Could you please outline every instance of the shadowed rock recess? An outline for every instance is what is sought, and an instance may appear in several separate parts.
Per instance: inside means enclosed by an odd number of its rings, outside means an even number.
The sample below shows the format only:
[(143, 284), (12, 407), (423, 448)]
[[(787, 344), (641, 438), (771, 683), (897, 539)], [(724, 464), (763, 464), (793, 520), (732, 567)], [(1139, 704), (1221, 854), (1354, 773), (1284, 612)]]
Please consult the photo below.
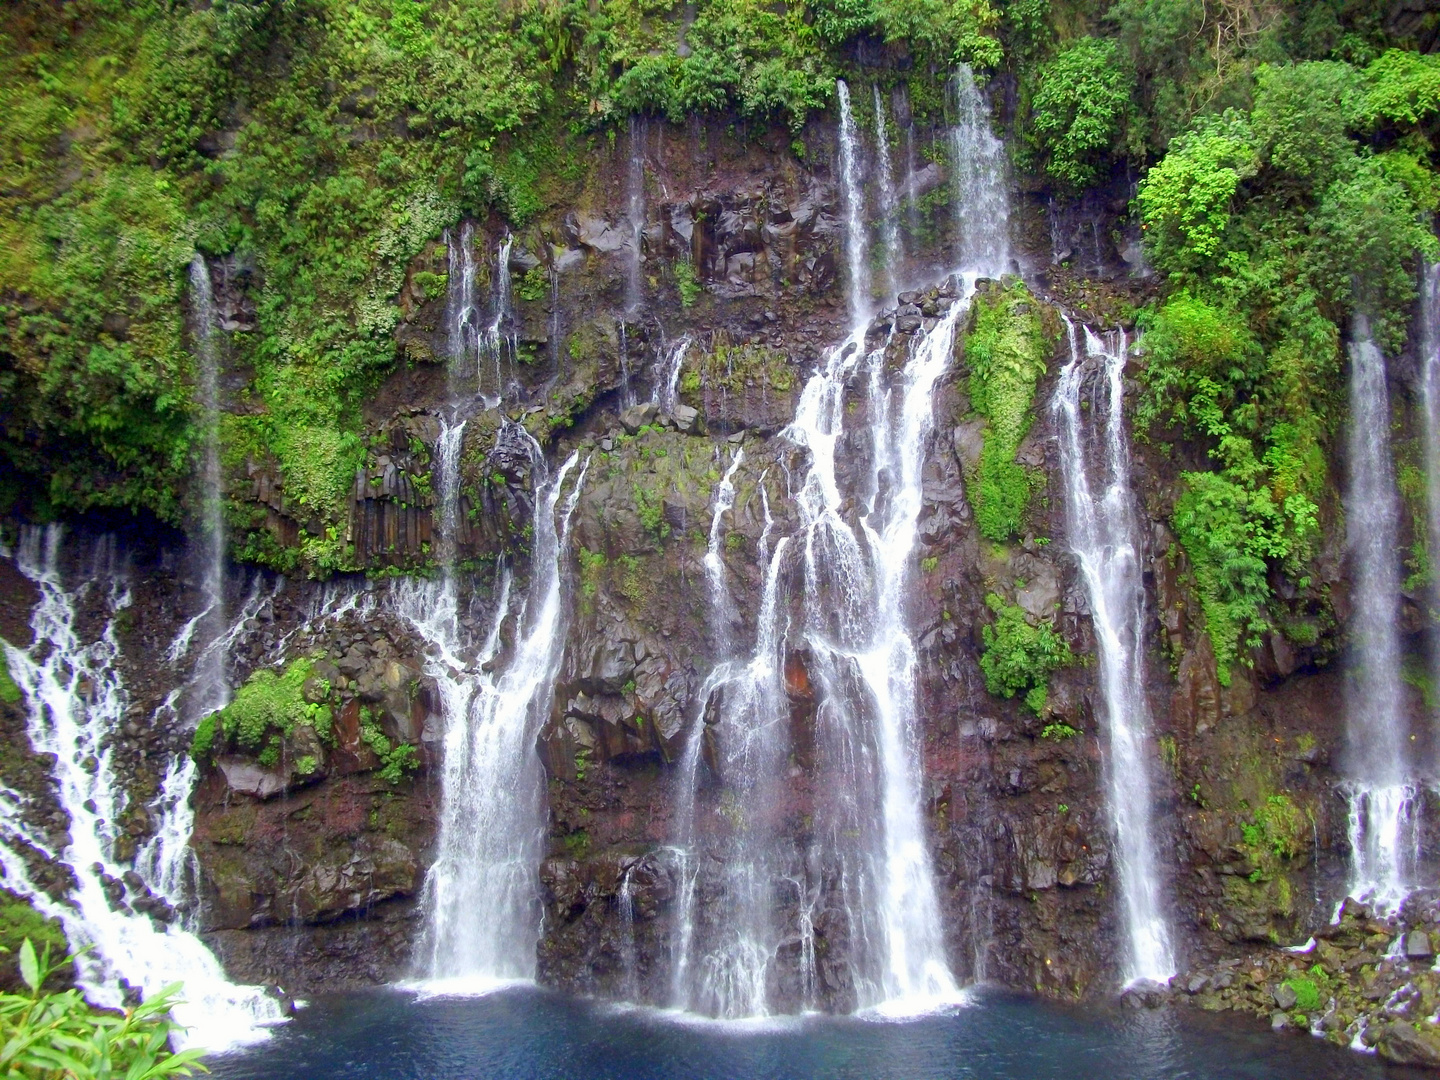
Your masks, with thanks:
[[(180, 978), (236, 1030), (281, 1014), (286, 997), (413, 978), (482, 986), (507, 979), (719, 1016), (927, 1009), (984, 980), (1059, 998), (1240, 1010), (1409, 1063), (1440, 1067), (1440, 863), (1433, 543), (1440, 521), (1440, 287), (1434, 260), (1435, 17), (1416, 5), (1218, 5), (1154, 45), (1143, 4), (966, 4), (956, 50), (906, 38), (896, 4), (852, 28), (832, 3), (777, 14), (825, 44), (763, 108), (747, 97), (765, 65), (747, 52), (730, 91), (682, 105), (692, 47), (717, 57), (714, 2), (655, 17), (666, 33), (597, 74), (533, 27), (507, 78), (455, 45), (467, 87), (425, 111), (416, 50), (438, 50), (451, 4), (378, 4), (375, 56), (321, 77), (332, 4), (255, 2), (112, 18), (147, 49), (98, 120), (78, 70), (111, 19), (92, 4), (55, 4), (68, 29), (44, 29), (43, 3), (25, 2), (0, 83), (20, 96), (53, 57), (65, 69), (15, 128), (0, 281), (0, 639), (0, 877), (9, 928), (95, 948), (75, 976), (105, 1003)], [(181, 134), (161, 139), (157, 70), (201, 55), (224, 70)], [(446, 109), (532, 78), (549, 71), (513, 122)], [(209, 42), (252, 33), (252, 56), (163, 38), (168, 18)]]

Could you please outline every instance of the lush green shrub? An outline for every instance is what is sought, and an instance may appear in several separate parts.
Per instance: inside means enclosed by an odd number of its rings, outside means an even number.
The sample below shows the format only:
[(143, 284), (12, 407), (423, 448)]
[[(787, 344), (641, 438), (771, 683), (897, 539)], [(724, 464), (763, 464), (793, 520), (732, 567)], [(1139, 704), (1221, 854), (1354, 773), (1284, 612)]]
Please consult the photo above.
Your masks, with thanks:
[(1150, 255), (1158, 270), (1180, 283), (1230, 262), (1235, 247), (1228, 233), (1239, 185), (1259, 169), (1254, 137), (1247, 117), (1229, 111), (1223, 116), (1203, 116), (1188, 133), (1173, 140), (1165, 157), (1140, 182), (1137, 199)]
[(987, 595), (986, 604), (995, 615), (994, 623), (982, 627), (983, 650), (980, 663), (988, 692), (1008, 699), (1022, 693), (1026, 704), (1038, 715), (1043, 714), (1050, 673), (1073, 662), (1071, 650), (1049, 621), (1038, 621), (1032, 624), (1018, 605), (1007, 604), (998, 594)]
[(1021, 282), (1006, 289), (975, 297), (974, 322), (965, 339), (965, 356), (971, 367), (970, 388), (972, 407), (987, 420), (977, 475), (968, 478), (979, 530), (986, 538), (1004, 542), (1021, 529), (1032, 491), (1030, 472), (1014, 459), (1033, 421), (1032, 405), (1038, 380), (1045, 372), (1050, 346), (1035, 300)]
[(270, 669), (261, 669), (253, 673), (228, 705), (210, 718), (219, 726), (207, 727), (203, 720), (192, 742), (192, 750), (198, 757), (216, 747), (217, 734), (244, 751), (257, 752), (279, 737), (288, 736), (297, 724), (309, 725), (323, 740), (332, 740), (332, 712), (326, 704), (307, 702), (303, 689), (313, 673), (313, 662), (304, 657), (293, 661), (281, 672)]
[(18, 964), (29, 994), (0, 994), (0, 1066), (5, 1076), (25, 1080), (150, 1080), (207, 1071), (198, 1061), (204, 1051), (195, 1048), (172, 1054), (168, 1044), (175, 1027), (168, 1012), (180, 993), (180, 984), (174, 984), (135, 1007), (118, 1013), (91, 1008), (77, 989), (45, 994), (42, 989), (51, 972), (48, 947), (39, 959), (28, 937), (21, 945)]
[(1111, 152), (1119, 141), (1130, 105), (1133, 75), (1129, 68), (1121, 63), (1116, 41), (1084, 36), (1040, 68), (1033, 103), (1033, 127), (1039, 137), (1046, 171), (1070, 190), (1081, 190), (1106, 177)]
[(23, 693), (10, 674), (3, 641), (0, 639), (0, 702), (9, 705), (17, 705), (23, 700)]

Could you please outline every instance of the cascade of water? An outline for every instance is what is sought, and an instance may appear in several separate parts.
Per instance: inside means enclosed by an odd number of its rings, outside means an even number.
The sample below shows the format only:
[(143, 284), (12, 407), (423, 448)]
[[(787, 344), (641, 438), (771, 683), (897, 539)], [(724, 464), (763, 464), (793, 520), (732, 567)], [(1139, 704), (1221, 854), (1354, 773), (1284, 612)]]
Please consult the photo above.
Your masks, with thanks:
[(951, 131), (954, 171), (955, 203), (960, 233), (959, 265), (990, 277), (999, 277), (1009, 269), (1009, 204), (1003, 180), (1006, 172), (1004, 143), (992, 133), (988, 120), (989, 108), (968, 66), (962, 64), (952, 85), (953, 102), (958, 121)]
[(618, 342), (618, 355), (621, 372), (621, 382), (620, 391), (622, 407), (628, 407), (634, 404), (634, 396), (630, 381), (627, 324), (622, 318), (617, 324)]
[(1367, 319), (1357, 315), (1348, 348), (1350, 363), (1349, 489), (1346, 500), (1348, 543), (1354, 575), (1352, 636), (1354, 665), (1347, 687), (1346, 715), (1349, 741), (1345, 767), (1350, 797), (1352, 857), (1350, 892), (1387, 911), (1397, 908), (1412, 884), (1418, 839), (1415, 818), (1419, 790), (1410, 780), (1402, 702), (1398, 544), (1398, 501), (1389, 434), (1390, 414), (1384, 357), (1371, 338)]
[[(1104, 342), (1085, 327), (1085, 348), (1082, 353), (1074, 324), (1066, 318), (1071, 358), (1062, 371), (1052, 407), (1058, 422), (1070, 549), (1078, 562), (1091, 609), (1098, 648), (1108, 812), (1113, 833), (1127, 944), (1123, 974), (1126, 984), (1141, 980), (1164, 982), (1174, 974), (1175, 964), (1154, 847), (1154, 825), (1151, 812), (1150, 715), (1144, 688), (1144, 603), (1138, 519), (1135, 515), (1123, 411), (1123, 373), (1128, 347), (1123, 332)], [(1081, 411), (1087, 377), (1092, 380), (1089, 412)]]
[[(222, 637), (226, 625), (224, 591), (224, 561), (225, 549), (222, 482), (219, 443), (219, 342), (216, 335), (217, 315), (209, 269), (203, 257), (198, 253), (192, 258), (189, 268), (198, 369), (198, 390), (204, 417), (201, 480), (203, 492), (202, 527), (202, 585), (206, 606), (196, 621), (204, 627), (201, 638), (212, 644)], [(225, 704), (229, 696), (226, 674), (227, 650), (210, 647), (202, 655), (191, 680), (187, 700), (187, 716), (195, 721)]]
[(528, 442), (536, 485), (530, 587), (517, 613), (514, 652), (506, 663), (496, 664), (501, 647), (501, 627), (509, 614), (509, 575), (503, 573), (488, 639), (471, 660), (459, 635), (455, 590), (448, 582), (399, 582), (394, 591), (395, 608), (432, 647), (427, 671), (437, 679), (446, 723), (437, 855), (424, 883), (427, 921), (421, 961), (429, 978), (458, 989), (485, 988), (510, 980), (532, 979), (541, 915), (536, 872), (544, 847), (543, 777), (534, 744), (564, 647), (564, 556), (569, 526), (588, 468), (588, 458), (562, 502), (567, 477), (575, 470), (578, 454), (572, 454), (553, 476), (548, 476), (541, 448), (519, 425), (509, 425), (508, 435)]
[[(701, 705), (682, 756), (679, 830), (680, 894), (674, 998), (677, 1005), (723, 1016), (762, 1015), (774, 1008), (787, 973), (775, 966), (782, 941), (798, 955), (800, 971), (789, 994), (807, 1007), (818, 1004), (816, 911), (825, 911), (826, 983), (842, 981), (854, 1007), (906, 1013), (955, 998), (957, 987), (948, 965), (922, 816), (916, 649), (906, 623), (906, 597), (923, 501), (922, 471), (933, 422), (933, 390), (953, 355), (956, 329), (977, 275), (966, 266), (964, 293), (932, 327), (913, 341), (903, 370), (886, 376), (888, 341), (866, 353), (868, 294), (853, 120), (844, 82), (840, 84), (840, 178), (846, 213), (852, 333), (826, 355), (803, 389), (785, 438), (806, 456), (793, 497), (798, 528), (776, 544), (767, 566), (754, 650), (746, 660), (722, 660), (700, 688)], [(802, 844), (781, 826), (791, 754), (789, 687), (806, 685), (816, 701), (813, 758), (817, 787), (812, 828)], [(865, 419), (871, 453), (858, 514), (842, 489), (836, 449), (845, 434), (847, 386), (862, 368), (870, 373)], [(986, 149), (963, 191), (993, 208), (998, 202), (1003, 223), (977, 255), (981, 271), (1004, 259), (1004, 170), (977, 130), (955, 135), (957, 146)], [(722, 790), (716, 836), (702, 837), (693, 807), (706, 738), (711, 738)], [(984, 125), (984, 112), (978, 107), (961, 116), (965, 123)], [(708, 862), (696, 849), (706, 842)]]
[(437, 554), (442, 567), (448, 572), (455, 562), (456, 555), (459, 499), (459, 463), (466, 420), (461, 420), (457, 423), (442, 418), (440, 435), (436, 443), (435, 485), (439, 511)]
[[(113, 853), (127, 799), (114, 769), (113, 743), (120, 734), (128, 699), (121, 677), (114, 619), (129, 605), (129, 591), (112, 542), (101, 543), (78, 588), (67, 588), (61, 569), (61, 529), (53, 525), (45, 530), (25, 529), (16, 556), (16, 567), (38, 587), (40, 598), (32, 617), (35, 645), (28, 651), (5, 645), (6, 664), (28, 703), (28, 736), (35, 753), (51, 755), (55, 794), (69, 818), (68, 844), (62, 852), (48, 852), (41, 837), (26, 822), (23, 801), (11, 794), (0, 808), (0, 859), (7, 887), (26, 895), (44, 912), (61, 920), (72, 948), (93, 947), (76, 960), (78, 981), (93, 1002), (118, 1009), (124, 1005), (124, 983), (151, 996), (174, 981), (182, 981), (184, 1003), (174, 1009), (177, 1020), (188, 1028), (182, 1041), (216, 1050), (264, 1037), (260, 1024), (281, 1020), (280, 1007), (258, 987), (234, 986), (201, 940), (176, 922), (160, 929), (146, 914), (112, 905), (104, 880), (122, 878), (128, 869)], [(28, 846), (64, 861), (73, 871), (74, 884), (65, 902), (56, 903), (29, 884), (16, 849)], [(98, 641), (84, 642), (77, 627), (77, 612), (97, 595), (110, 618)], [(189, 785), (183, 766), (167, 777), (167, 791)]]
[(643, 235), (645, 223), (644, 154), (645, 128), (643, 118), (631, 114), (628, 125), (629, 157), (627, 168), (625, 189), (628, 227), (630, 233), (627, 251), (625, 305), (626, 316), (637, 313), (642, 305), (641, 274)]
[(897, 267), (903, 262), (904, 254), (899, 227), (898, 216), (899, 211), (885, 111), (879, 86), (875, 83), (872, 87), (875, 116), (882, 241), (884, 249), (887, 294), (897, 291)]
[[(1421, 309), (1422, 391), (1423, 429), (1427, 486), (1427, 518), (1429, 551), (1440, 554), (1440, 264), (1427, 264), (1423, 267)], [(1432, 677), (1440, 680), (1440, 641), (1432, 644)], [(1440, 611), (1440, 575), (1435, 575), (1431, 602), (1433, 610)], [(1440, 767), (1440, 762), (1431, 762), (1431, 772)]]
[[(189, 843), (193, 830), (194, 814), (190, 798), (198, 773), (192, 756), (182, 753), (169, 762), (158, 798), (149, 807), (157, 822), (156, 832), (138, 851), (134, 860), (135, 868), (155, 894), (160, 895), (177, 911), (191, 912), (194, 855)], [(245, 632), (252, 627), (262, 608), (273, 599), (283, 583), (278, 579), (269, 591), (261, 590), (261, 578), (257, 573), (245, 601), (233, 622), (206, 647), (226, 657)], [(177, 716), (176, 703), (188, 686), (182, 683), (173, 690), (157, 711), (156, 718), (159, 722), (173, 721)], [(166, 655), (174, 657), (181, 655), (176, 646), (189, 633), (183, 628)], [(206, 661), (204, 653), (194, 667), (195, 677), (205, 677)], [(197, 933), (199, 926), (192, 914), (184, 925)]]
[[(517, 340), (513, 327), (513, 306), (509, 260), (514, 238), (508, 235), (499, 243), (496, 267), (492, 280), (491, 299), (492, 317), (482, 336), (483, 353), (488, 362), (486, 371), (480, 373), (480, 384), (483, 401), (488, 408), (494, 408), (503, 400), (506, 389), (505, 365), (508, 359), (512, 366), (517, 348)], [(486, 382), (491, 382), (492, 395), (485, 392)]]
[(672, 413), (679, 401), (678, 394), (678, 387), (685, 357), (692, 343), (691, 337), (685, 335), (662, 351), (654, 373), (654, 388), (652, 392), (652, 401), (664, 411)]
[(723, 517), (733, 509), (736, 494), (733, 479), (744, 459), (744, 448), (737, 448), (717, 489), (708, 540), (707, 551), (703, 561), (710, 593), (712, 618), (715, 626), (715, 656), (729, 660), (735, 612), (734, 605), (725, 581), (725, 568), (722, 552)]
[(481, 352), (481, 335), (476, 287), (476, 262), (474, 252), (474, 223), (468, 220), (462, 224), (458, 240), (448, 228), (443, 236), (447, 247), (447, 301), (446, 322), (452, 382), (480, 381), (479, 360)]
[(626, 1000), (633, 1001), (638, 999), (638, 982), (637, 959), (634, 929), (634, 902), (631, 878), (635, 863), (630, 863), (622, 872), (617, 897), (617, 905), (621, 921), (621, 961), (624, 974), (623, 993)]
[(845, 230), (845, 251), (848, 276), (848, 298), (851, 323), (856, 326), (865, 320), (870, 306), (870, 285), (867, 262), (867, 234), (864, 218), (864, 202), (859, 160), (858, 135), (853, 115), (848, 85), (843, 80), (837, 80), (837, 95), (840, 113), (838, 137), (839, 155), (839, 174)]

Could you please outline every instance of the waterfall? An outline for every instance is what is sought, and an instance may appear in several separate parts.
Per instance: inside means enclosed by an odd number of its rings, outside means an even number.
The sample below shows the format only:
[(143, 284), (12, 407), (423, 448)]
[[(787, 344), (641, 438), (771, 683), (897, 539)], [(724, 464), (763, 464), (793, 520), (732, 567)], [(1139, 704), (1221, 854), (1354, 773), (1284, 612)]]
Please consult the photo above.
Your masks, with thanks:
[[(489, 369), (481, 374), (480, 382), (482, 398), (487, 408), (495, 408), (503, 401), (507, 387), (504, 369), (507, 360), (513, 365), (517, 349), (517, 339), (513, 329), (513, 303), (509, 260), (514, 238), (508, 235), (499, 244), (491, 291), (492, 319), (482, 335), (483, 350)], [(486, 381), (492, 377), (493, 371), (493, 395), (485, 393)]]
[[(1176, 969), (1156, 861), (1151, 796), (1151, 721), (1144, 686), (1145, 611), (1140, 550), (1140, 525), (1135, 513), (1123, 411), (1123, 373), (1128, 347), (1123, 332), (1104, 342), (1085, 327), (1085, 349), (1082, 355), (1074, 324), (1067, 319), (1071, 359), (1062, 371), (1052, 408), (1058, 420), (1069, 546), (1078, 563), (1092, 614), (1098, 649), (1107, 807), (1114, 841), (1126, 940), (1123, 976), (1127, 985), (1141, 980), (1166, 982)], [(1081, 411), (1088, 380), (1089, 411)]]
[(984, 276), (998, 277), (1009, 270), (1009, 205), (1003, 180), (1006, 173), (1004, 143), (993, 134), (988, 121), (989, 109), (968, 66), (961, 65), (952, 86), (953, 103), (958, 120), (951, 133), (957, 223), (960, 233), (959, 264)]
[(679, 402), (678, 387), (685, 357), (692, 343), (691, 337), (686, 335), (661, 351), (654, 373), (654, 388), (652, 392), (652, 400), (663, 411), (672, 413)]
[(617, 906), (621, 924), (621, 962), (624, 976), (622, 985), (624, 997), (631, 1001), (637, 1000), (639, 995), (636, 946), (634, 928), (634, 901), (631, 877), (635, 866), (633, 861), (622, 870), (617, 897)]
[(875, 117), (882, 240), (884, 248), (887, 292), (894, 293), (898, 288), (896, 270), (905, 257), (897, 218), (899, 210), (884, 105), (878, 84), (873, 84), (872, 89)]
[(223, 498), (219, 438), (219, 342), (216, 335), (217, 315), (209, 269), (202, 255), (196, 252), (189, 266), (198, 371), (197, 389), (203, 414), (202, 465), (200, 476), (202, 491), (202, 588), (205, 608), (190, 625), (191, 630), (203, 623), (202, 639), (209, 643), (196, 666), (187, 697), (187, 715), (193, 723), (229, 702), (226, 668), (229, 650), (216, 646), (223, 638), (225, 626), (224, 569), (225, 543), (223, 517)]
[(725, 566), (722, 551), (724, 540), (722, 534), (723, 518), (734, 506), (735, 497), (734, 476), (744, 460), (744, 448), (737, 448), (717, 489), (706, 553), (703, 562), (710, 594), (710, 606), (715, 628), (715, 656), (729, 660), (735, 610), (725, 579)]
[(435, 484), (439, 513), (437, 536), (437, 557), (448, 578), (456, 558), (460, 486), (459, 461), (463, 446), (463, 438), (466, 420), (455, 422), (442, 418), (440, 434), (436, 442)]
[[(901, 370), (886, 367), (894, 337), (866, 351), (868, 292), (855, 134), (847, 87), (840, 82), (839, 176), (845, 212), (852, 331), (827, 353), (801, 392), (793, 420), (782, 433), (799, 461), (787, 470), (797, 527), (770, 547), (771, 516), (763, 487), (765, 573), (754, 646), (748, 657), (723, 658), (705, 680), (680, 765), (679, 894), (673, 1003), (723, 1017), (763, 1015), (784, 1007), (814, 1008), (828, 1002), (893, 1014), (917, 1012), (956, 998), (925, 834), (917, 651), (907, 623), (907, 600), (918, 547), (925, 458), (933, 426), (933, 389), (948, 367), (976, 274), (965, 266), (963, 295), (909, 344)], [(975, 168), (967, 192), (1002, 209), (997, 235), (1003, 242), (1003, 170), (992, 153)], [(808, 766), (815, 780), (810, 826), (798, 835), (785, 821), (794, 781)], [(694, 806), (705, 761), (712, 756), (719, 792), (715, 813), (703, 817)], [(797, 746), (791, 735), (794, 701), (813, 700), (814, 747)], [(716, 607), (726, 602), (714, 523), (707, 566)], [(867, 394), (861, 428), (846, 433), (848, 386)], [(957, 145), (984, 146), (980, 131), (956, 135)], [(986, 260), (1003, 257), (1003, 243), (993, 238)], [(782, 952), (798, 961), (794, 973), (779, 962)], [(854, 481), (858, 498), (841, 489)], [(967, 122), (985, 122), (977, 108)]]
[(480, 319), (476, 290), (476, 263), (474, 253), (474, 224), (467, 220), (462, 224), (458, 240), (448, 228), (443, 237), (447, 247), (447, 298), (446, 321), (448, 348), (452, 379), (480, 381), (479, 358), (481, 354)]
[(552, 477), (548, 475), (540, 446), (517, 424), (505, 430), (528, 443), (536, 486), (530, 586), (514, 617), (516, 629), (512, 655), (502, 657), (502, 626), (511, 615), (509, 573), (502, 570), (489, 634), (477, 651), (468, 648), (460, 633), (455, 590), (449, 573), (439, 582), (408, 580), (395, 584), (394, 606), (431, 647), (426, 671), (437, 680), (446, 722), (437, 854), (426, 879), (424, 895), (427, 922), (419, 960), (426, 975), (444, 988), (468, 991), (534, 977), (536, 944), (542, 917), (536, 873), (544, 848), (544, 781), (534, 742), (547, 711), (564, 644), (564, 565), (569, 523), (584, 482), (589, 459), (562, 500), (566, 479), (575, 469), (578, 455), (573, 453)]
[[(126, 984), (150, 996), (177, 980), (183, 983), (183, 1003), (174, 1007), (175, 1018), (188, 1029), (180, 1041), (215, 1051), (265, 1037), (261, 1024), (280, 1021), (280, 1007), (259, 988), (230, 984), (217, 960), (197, 936), (177, 921), (161, 927), (135, 906), (110, 900), (111, 885), (131, 868), (116, 859), (114, 848), (127, 798), (115, 769), (113, 746), (120, 738), (129, 698), (120, 673), (116, 620), (131, 602), (126, 577), (111, 540), (99, 542), (76, 587), (67, 587), (61, 567), (62, 530), (25, 529), (15, 559), (17, 568), (38, 587), (40, 598), (32, 617), (35, 645), (27, 651), (4, 645), (9, 670), (26, 697), (29, 741), (36, 754), (49, 754), (55, 794), (68, 817), (68, 845), (61, 851), (49, 852), (41, 835), (26, 823), (26, 800), (10, 791), (0, 796), (0, 859), (6, 887), (30, 898), (41, 912), (61, 920), (72, 949), (91, 948), (76, 959), (77, 981), (92, 1002), (111, 1008), (124, 1007)], [(27, 847), (66, 863), (73, 873), (74, 885), (64, 900), (56, 902), (30, 884), (19, 852)], [(175, 846), (189, 829), (183, 813), (166, 824), (152, 844), (170, 845), (167, 860), (174, 867), (181, 857)], [(80, 611), (99, 606), (108, 614), (99, 640), (84, 641), (77, 626)], [(185, 761), (170, 767), (163, 796), (187, 795), (194, 769)], [(152, 885), (177, 900), (175, 882), (152, 881)]]
[(1352, 630), (1353, 669), (1346, 685), (1347, 748), (1345, 772), (1349, 796), (1352, 857), (1350, 892), (1387, 912), (1396, 909), (1412, 886), (1418, 841), (1416, 825), (1420, 790), (1409, 778), (1401, 674), (1398, 502), (1389, 432), (1390, 412), (1384, 358), (1370, 336), (1368, 320), (1357, 315), (1348, 347), (1350, 363), (1349, 487), (1346, 500), (1347, 540), (1354, 576)]
[(867, 238), (858, 151), (858, 135), (852, 111), (848, 85), (843, 80), (837, 80), (837, 92), (840, 114), (838, 137), (839, 157), (839, 179), (844, 219), (845, 252), (848, 275), (848, 302), (852, 325), (863, 322), (869, 309), (870, 287), (867, 262)]
[(625, 314), (632, 317), (642, 307), (641, 273), (643, 236), (645, 223), (644, 158), (645, 129), (643, 119), (632, 114), (629, 119), (628, 131), (629, 153), (625, 189), (627, 223), (630, 233), (627, 252), (625, 292)]
[[(1427, 264), (1423, 267), (1421, 308), (1422, 422), (1427, 484), (1427, 535), (1431, 582), (1431, 605), (1433, 611), (1440, 611), (1440, 538), (1440, 264)], [(1431, 676), (1434, 685), (1440, 686), (1440, 638), (1432, 641)], [(1431, 762), (1432, 771), (1440, 762)]]

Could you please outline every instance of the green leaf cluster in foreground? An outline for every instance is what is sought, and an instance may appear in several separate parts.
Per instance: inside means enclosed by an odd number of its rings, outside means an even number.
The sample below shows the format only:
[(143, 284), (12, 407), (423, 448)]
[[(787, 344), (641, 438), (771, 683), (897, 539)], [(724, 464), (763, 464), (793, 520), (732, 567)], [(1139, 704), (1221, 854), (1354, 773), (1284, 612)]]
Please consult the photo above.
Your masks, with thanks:
[(19, 950), (19, 966), (28, 994), (0, 994), (0, 1069), (4, 1076), (29, 1080), (155, 1080), (207, 1071), (198, 1061), (204, 1051), (191, 1049), (175, 1053), (170, 1050), (170, 1039), (176, 1028), (169, 1011), (181, 991), (178, 982), (123, 1013), (97, 1009), (88, 1004), (77, 989), (45, 994), (42, 988), (52, 973), (48, 947), (40, 957), (27, 937)]

